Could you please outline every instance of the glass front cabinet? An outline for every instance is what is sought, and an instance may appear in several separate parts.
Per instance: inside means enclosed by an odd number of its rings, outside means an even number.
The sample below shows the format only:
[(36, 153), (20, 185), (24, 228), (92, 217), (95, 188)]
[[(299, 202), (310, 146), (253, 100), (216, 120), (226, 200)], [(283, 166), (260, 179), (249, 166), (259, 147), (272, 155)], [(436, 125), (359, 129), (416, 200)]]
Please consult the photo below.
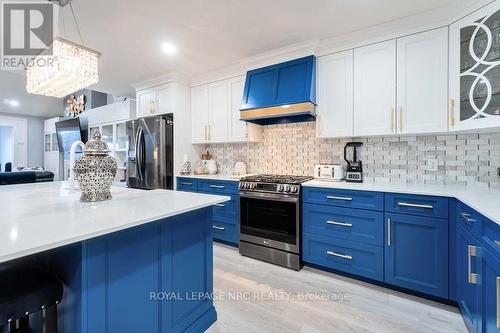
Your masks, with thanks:
[(500, 2), (496, 1), (488, 5), (456, 22), (450, 26), (450, 61), (449, 65), (450, 91), (449, 125), (451, 130), (461, 130), (485, 128), (500, 126)]

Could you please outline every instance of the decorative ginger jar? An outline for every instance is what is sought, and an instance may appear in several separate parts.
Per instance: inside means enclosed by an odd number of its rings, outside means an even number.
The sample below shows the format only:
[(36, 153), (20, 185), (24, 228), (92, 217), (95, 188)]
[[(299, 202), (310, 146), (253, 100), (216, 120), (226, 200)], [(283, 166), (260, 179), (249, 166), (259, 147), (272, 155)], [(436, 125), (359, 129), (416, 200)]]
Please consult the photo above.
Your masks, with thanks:
[(84, 151), (84, 155), (80, 157), (75, 161), (74, 170), (75, 176), (80, 185), (81, 191), (81, 201), (87, 202), (102, 201), (112, 199), (111, 190), (111, 186), (117, 171), (117, 163), (115, 159), (108, 155), (109, 151), (108, 145), (101, 138), (101, 134), (98, 128), (92, 132), (92, 138), (85, 144)]

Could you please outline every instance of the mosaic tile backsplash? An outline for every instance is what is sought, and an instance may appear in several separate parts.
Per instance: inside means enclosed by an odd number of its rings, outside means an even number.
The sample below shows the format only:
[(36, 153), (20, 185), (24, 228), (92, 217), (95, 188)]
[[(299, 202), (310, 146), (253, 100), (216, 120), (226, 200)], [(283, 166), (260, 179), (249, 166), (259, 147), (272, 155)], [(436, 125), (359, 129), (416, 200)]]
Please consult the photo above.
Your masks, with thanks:
[[(500, 188), (500, 178), (497, 174), (497, 169), (500, 165), (500, 133), (462, 134), (375, 137), (342, 139), (325, 139), (315, 138), (315, 122), (263, 126), (262, 142), (251, 143), (212, 144), (206, 146), (217, 162), (220, 173), (231, 174), (235, 161), (245, 161), (249, 173), (272, 173), (279, 174), (312, 175), (314, 164), (324, 164), (343, 163), (343, 149), (346, 142), (351, 141), (363, 142), (361, 153), (365, 181), (399, 183), (449, 184), (458, 185), (476, 185)], [(427, 164), (430, 159), (438, 160), (438, 171), (430, 171)]]

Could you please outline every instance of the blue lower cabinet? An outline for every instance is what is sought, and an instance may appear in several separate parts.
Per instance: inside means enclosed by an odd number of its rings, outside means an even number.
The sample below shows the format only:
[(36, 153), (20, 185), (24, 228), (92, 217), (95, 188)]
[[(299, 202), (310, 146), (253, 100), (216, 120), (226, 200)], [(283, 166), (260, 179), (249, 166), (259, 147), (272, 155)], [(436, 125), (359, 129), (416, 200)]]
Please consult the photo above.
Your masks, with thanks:
[(308, 203), (328, 205), (342, 207), (358, 209), (363, 209), (380, 211), (384, 211), (384, 193), (378, 192), (353, 190), (335, 189), (303, 186), (303, 201)]
[(197, 192), (198, 183), (197, 179), (182, 177), (177, 177), (177, 190), (182, 191), (193, 192)]
[(235, 245), (239, 245), (239, 203), (238, 186), (239, 182), (234, 181), (207, 179), (196, 179), (184, 177), (177, 177), (177, 189), (183, 191), (193, 191), (202, 193), (231, 196), (231, 200), (220, 204), (215, 204), (212, 209), (212, 220), (213, 240), (226, 242)]
[(488, 250), (483, 248), (481, 252), (482, 265), (481, 286), (483, 291), (482, 296), (482, 307), (483, 311), (482, 322), (482, 332), (487, 333), (500, 332), (500, 260)]
[(212, 223), (212, 231), (214, 240), (219, 240), (235, 244), (239, 244), (239, 224), (229, 223), (222, 221), (214, 219)]
[(479, 241), (467, 230), (463, 226), (459, 226), (457, 230), (457, 285), (457, 301), (464, 320), (470, 332), (481, 332), (482, 322), (482, 317), (480, 277), (482, 262), (478, 256), (481, 251), (481, 247)]
[(357, 275), (374, 280), (383, 281), (383, 247), (376, 246), (329, 237), (305, 233), (303, 235), (303, 258), (304, 262), (322, 266), (351, 274)]
[(366, 211), (357, 209), (334, 207), (323, 205), (304, 203), (303, 208), (303, 226), (304, 232), (309, 233), (333, 237), (374, 245), (383, 246), (383, 212)]
[(238, 217), (239, 205), (239, 195), (232, 195), (230, 201), (219, 204), (213, 205), (213, 218), (217, 220), (223, 220), (229, 223), (234, 224), (238, 224), (239, 216)]
[(425, 216), (430, 217), (447, 219), (449, 214), (448, 207), (449, 199), (446, 197), (441, 197), (422, 195), (391, 193), (385, 193), (385, 211), (388, 212), (409, 215)]
[(390, 284), (419, 292), (444, 298), (448, 298), (448, 220), (389, 213), (385, 215), (386, 225), (385, 266), (385, 282)]

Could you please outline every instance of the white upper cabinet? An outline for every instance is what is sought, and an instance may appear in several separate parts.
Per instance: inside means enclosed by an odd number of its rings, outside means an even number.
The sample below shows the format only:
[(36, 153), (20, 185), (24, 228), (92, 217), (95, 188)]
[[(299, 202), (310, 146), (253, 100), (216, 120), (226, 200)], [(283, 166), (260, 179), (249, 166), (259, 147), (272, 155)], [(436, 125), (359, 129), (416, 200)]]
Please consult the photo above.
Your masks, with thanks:
[(317, 137), (325, 138), (346, 137), (353, 136), (353, 50), (349, 50), (317, 58), (317, 111), (318, 115), (316, 123)]
[(136, 94), (137, 108), (137, 118), (149, 116), (153, 114), (154, 89), (153, 91), (152, 87), (151, 89), (147, 89), (139, 91)]
[(169, 113), (174, 113), (174, 109), (173, 107), (174, 103), (173, 96), (173, 83), (169, 83), (163, 84), (155, 87), (137, 91), (136, 95), (137, 103), (137, 118)]
[(173, 98), (173, 83), (168, 83), (163, 85), (162, 85), (155, 88), (155, 97), (154, 101), (155, 105), (155, 111), (157, 114), (161, 114), (174, 113), (173, 107), (174, 103)]
[(239, 76), (228, 80), (228, 103), (229, 107), (228, 114), (228, 142), (256, 142), (261, 140), (261, 126), (243, 121), (240, 120), (240, 109), (243, 93), (245, 81), (245, 76)]
[(450, 130), (461, 130), (487, 128), (500, 126), (500, 41), (498, 37), (500, 30), (498, 23), (500, 19), (500, 1), (496, 1), (450, 25), (449, 53), (450, 51), (449, 64), (450, 111)]
[(354, 49), (354, 136), (381, 135), (395, 133), (396, 78), (396, 39), (374, 44), (367, 46)]
[(209, 112), (209, 104), (208, 89), (208, 85), (204, 85), (191, 88), (191, 101), (192, 123), (192, 143), (204, 143), (208, 142), (208, 134)]
[(396, 117), (397, 121), (397, 133), (406, 134), (414, 134), (436, 132), (444, 132), (448, 130), (447, 91), (447, 69), (448, 49), (447, 45), (448, 31), (447, 27), (412, 35), (397, 39), (397, 98), (398, 112)]
[(208, 140), (211, 142), (227, 142), (228, 135), (228, 121), (227, 117), (228, 113), (228, 87), (227, 80), (224, 80), (209, 84), (208, 88), (209, 94), (209, 117)]
[(261, 126), (240, 121), (240, 108), (245, 80), (244, 76), (227, 79), (191, 88), (192, 130), (192, 144), (215, 143), (240, 142), (260, 141), (261, 136)]
[(229, 111), (228, 118), (229, 126), (228, 141), (238, 142), (239, 141), (246, 141), (248, 134), (247, 127), (247, 123), (240, 120), (240, 111), (239, 111), (241, 104), (245, 80), (245, 76), (242, 76), (234, 78), (228, 80), (228, 85), (229, 93), (228, 97)]

